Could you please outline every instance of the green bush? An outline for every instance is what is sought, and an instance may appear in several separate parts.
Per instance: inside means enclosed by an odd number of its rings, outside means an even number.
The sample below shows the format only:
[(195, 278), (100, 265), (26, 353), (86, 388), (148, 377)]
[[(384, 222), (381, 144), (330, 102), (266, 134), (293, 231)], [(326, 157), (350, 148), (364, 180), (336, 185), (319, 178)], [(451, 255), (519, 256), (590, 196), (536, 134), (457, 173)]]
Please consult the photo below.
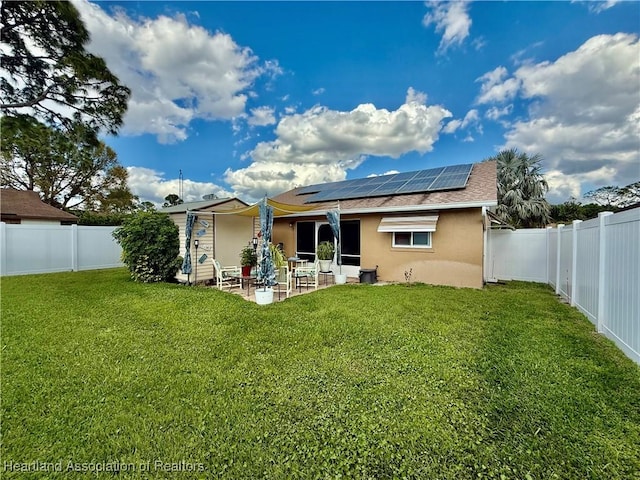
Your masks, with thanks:
[(180, 267), (179, 248), (180, 250), (178, 228), (167, 214), (158, 212), (140, 212), (129, 217), (122, 226), (116, 229), (113, 235), (123, 249), (122, 260), (127, 265), (132, 277), (135, 281), (148, 283), (172, 280)]

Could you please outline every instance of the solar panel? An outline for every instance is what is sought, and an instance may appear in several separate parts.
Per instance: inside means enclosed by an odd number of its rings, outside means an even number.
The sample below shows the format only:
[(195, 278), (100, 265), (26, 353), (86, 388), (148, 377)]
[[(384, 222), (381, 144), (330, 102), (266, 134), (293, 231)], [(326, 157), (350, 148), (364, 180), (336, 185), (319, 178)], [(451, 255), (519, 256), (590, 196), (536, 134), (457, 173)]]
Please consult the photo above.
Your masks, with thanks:
[(424, 177), (426, 178), (415, 179), (411, 180), (401, 187), (395, 192), (396, 194), (405, 193), (411, 193), (428, 191), (430, 186), (437, 177)]
[(412, 179), (416, 174), (416, 172), (403, 172), (405, 173), (400, 173), (395, 175), (390, 181), (398, 181), (403, 180), (407, 181)]
[(418, 171), (414, 177), (412, 177), (416, 180), (421, 178), (430, 177), (437, 177), (444, 169), (444, 167), (438, 167), (440, 168), (436, 168), (427, 170)]
[(464, 188), (467, 183), (473, 164), (466, 164), (443, 167), (439, 167), (425, 170), (377, 176), (310, 186), (302, 188), (297, 194), (314, 194), (304, 203), (357, 198), (365, 198), (398, 194), (405, 194)]
[(384, 184), (380, 186), (376, 189), (372, 191), (372, 195), (378, 196), (385, 195), (393, 194), (407, 182), (402, 180), (400, 181), (391, 181)]
[(459, 165), (447, 166), (442, 174), (444, 175), (468, 173), (470, 170), (472, 166), (472, 164), (465, 164), (463, 165)]
[(465, 172), (461, 174), (451, 175), (447, 175), (441, 176), (435, 180), (429, 188), (430, 191), (436, 190), (449, 189), (461, 188), (466, 185), (467, 177), (468, 176)]

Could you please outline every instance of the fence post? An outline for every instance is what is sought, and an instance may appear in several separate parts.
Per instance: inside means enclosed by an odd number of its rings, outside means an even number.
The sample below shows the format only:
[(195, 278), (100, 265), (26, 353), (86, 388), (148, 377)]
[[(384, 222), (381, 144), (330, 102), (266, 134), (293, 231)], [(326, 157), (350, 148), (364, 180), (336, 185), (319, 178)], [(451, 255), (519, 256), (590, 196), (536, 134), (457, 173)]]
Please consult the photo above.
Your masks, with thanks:
[(6, 226), (6, 222), (0, 222), (0, 276), (4, 276), (6, 273), (7, 248), (7, 242), (6, 233), (7, 235)]
[(614, 214), (611, 212), (605, 211), (598, 214), (599, 223), (598, 232), (599, 240), (598, 245), (599, 251), (598, 276), (599, 274), (598, 287), (598, 303), (596, 323), (597, 323), (597, 331), (602, 333), (606, 324), (606, 306), (605, 302), (607, 297), (605, 293), (606, 283), (605, 279), (606, 261), (606, 236), (605, 223), (606, 217)]
[(72, 271), (77, 272), (78, 270), (78, 228), (77, 224), (71, 224), (71, 267)]
[(555, 292), (558, 296), (560, 293), (560, 277), (561, 255), (561, 247), (562, 229), (564, 228), (564, 224), (557, 224), (557, 244), (556, 267), (556, 283)]
[(548, 286), (550, 283), (550, 273), (551, 273), (549, 268), (550, 254), (550, 238), (552, 226), (547, 226), (546, 229), (546, 282)]
[(571, 306), (575, 306), (577, 302), (577, 293), (578, 289), (576, 288), (577, 282), (577, 263), (578, 257), (577, 253), (578, 241), (578, 227), (582, 220), (574, 220), (572, 224), (573, 233), (572, 236), (572, 265), (571, 280), (570, 303)]

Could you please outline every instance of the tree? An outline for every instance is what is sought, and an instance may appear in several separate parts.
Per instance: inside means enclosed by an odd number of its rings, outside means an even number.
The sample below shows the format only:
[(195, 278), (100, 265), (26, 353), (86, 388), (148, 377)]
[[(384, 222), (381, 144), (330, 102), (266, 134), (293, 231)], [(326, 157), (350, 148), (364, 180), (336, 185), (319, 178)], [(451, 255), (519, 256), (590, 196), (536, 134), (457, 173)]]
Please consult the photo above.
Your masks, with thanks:
[(64, 132), (43, 124), (31, 116), (20, 115), (0, 118), (0, 132), (1, 138), (0, 181), (2, 185), (22, 190), (34, 190), (39, 192), (43, 201), (60, 208), (98, 209), (104, 211), (133, 210), (133, 196), (126, 185), (127, 171), (118, 164), (116, 153), (110, 148), (96, 138), (91, 129), (81, 124), (75, 124), (71, 130)]
[(618, 210), (616, 207), (607, 207), (592, 203), (583, 205), (574, 198), (572, 197), (571, 199), (562, 204), (551, 206), (550, 214), (553, 221), (557, 223), (563, 223), (567, 224), (572, 222), (575, 220), (586, 220), (594, 218), (601, 212), (609, 210), (614, 212)]
[(583, 197), (591, 200), (597, 204), (614, 209), (615, 208), (622, 208), (640, 202), (640, 182), (635, 182), (624, 187), (610, 186), (605, 186), (593, 191), (587, 192)]
[(123, 249), (122, 258), (128, 268), (134, 281), (147, 282), (169, 281), (174, 278), (182, 262), (178, 255), (180, 250), (178, 227), (167, 214), (158, 212), (139, 212), (128, 217), (123, 225), (114, 231), (113, 236)]
[(183, 201), (178, 195), (174, 194), (169, 194), (164, 198), (165, 200), (165, 204), (164, 202), (163, 207), (167, 207), (179, 205), (183, 203)]
[(69, 128), (71, 124), (80, 122), (96, 133), (102, 127), (114, 135), (122, 124), (130, 92), (107, 67), (103, 59), (86, 52), (85, 47), (90, 38), (77, 10), (69, 1), (3, 1), (0, 7), (2, 57), (1, 61), (2, 75), (0, 79), (1, 111), (4, 116), (23, 114), (33, 115), (47, 124)]
[(548, 189), (548, 185), (541, 172), (542, 168), (540, 164), (542, 157), (538, 155), (530, 156), (525, 153), (521, 153), (514, 149), (502, 151), (497, 155), (488, 159), (497, 161), (497, 175), (498, 205), (495, 213), (504, 221), (514, 226), (523, 228), (544, 227), (550, 220), (550, 207), (544, 197)]
[(144, 202), (140, 202), (137, 206), (138, 211), (151, 212), (157, 211), (155, 206), (152, 202), (148, 201), (142, 201)]

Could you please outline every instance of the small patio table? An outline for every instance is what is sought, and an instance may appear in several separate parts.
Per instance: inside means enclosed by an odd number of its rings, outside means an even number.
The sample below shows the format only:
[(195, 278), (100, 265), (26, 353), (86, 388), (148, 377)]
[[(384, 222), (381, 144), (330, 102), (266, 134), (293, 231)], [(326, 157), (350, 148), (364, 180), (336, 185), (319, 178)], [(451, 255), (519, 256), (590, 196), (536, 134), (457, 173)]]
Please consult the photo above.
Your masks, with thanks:
[(241, 282), (241, 289), (243, 289), (246, 282), (247, 288), (247, 297), (251, 296), (250, 295), (250, 288), (253, 282), (254, 286), (257, 280), (257, 276), (255, 275), (236, 275), (229, 277)]

